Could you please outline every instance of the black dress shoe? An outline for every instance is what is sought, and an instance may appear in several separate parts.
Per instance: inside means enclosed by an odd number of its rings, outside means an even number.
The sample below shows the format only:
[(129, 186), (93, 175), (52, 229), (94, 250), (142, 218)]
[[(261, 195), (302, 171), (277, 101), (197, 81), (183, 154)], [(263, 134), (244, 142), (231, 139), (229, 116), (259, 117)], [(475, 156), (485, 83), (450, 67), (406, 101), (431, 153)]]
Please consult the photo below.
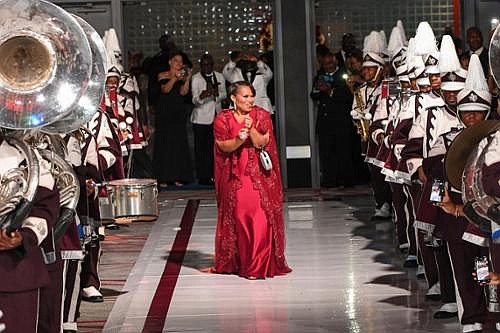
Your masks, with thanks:
[(425, 296), (426, 300), (435, 301), (440, 301), (441, 299), (441, 295), (439, 294), (430, 294), (432, 295), (427, 295)]
[(113, 223), (105, 225), (105, 229), (110, 230), (119, 230), (120, 228), (120, 226), (119, 225), (115, 223)]
[(99, 303), (103, 302), (103, 296), (97, 295), (95, 296), (82, 296), (82, 300), (85, 301), (95, 303)]
[(418, 267), (418, 264), (416, 259), (408, 259), (410, 260), (405, 260), (404, 264), (403, 265), (404, 268), (414, 268)]
[(446, 319), (456, 317), (458, 316), (458, 312), (452, 312), (442, 311), (438, 311), (434, 313), (433, 317), (436, 319)]

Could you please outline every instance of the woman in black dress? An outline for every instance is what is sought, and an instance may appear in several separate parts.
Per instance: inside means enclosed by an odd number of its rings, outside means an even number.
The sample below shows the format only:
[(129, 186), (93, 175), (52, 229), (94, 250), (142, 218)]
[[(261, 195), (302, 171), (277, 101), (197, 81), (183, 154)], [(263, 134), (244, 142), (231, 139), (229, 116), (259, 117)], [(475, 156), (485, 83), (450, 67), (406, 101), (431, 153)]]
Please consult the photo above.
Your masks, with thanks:
[(188, 117), (184, 103), (184, 97), (189, 91), (189, 84), (191, 77), (191, 71), (184, 67), (182, 56), (179, 52), (173, 52), (169, 58), (170, 70), (158, 73), (158, 80), (161, 86), (161, 94), (158, 100), (156, 108), (156, 124), (153, 159), (155, 175), (161, 187), (171, 184), (180, 186), (192, 180), (192, 167), (188, 145), (186, 123)]

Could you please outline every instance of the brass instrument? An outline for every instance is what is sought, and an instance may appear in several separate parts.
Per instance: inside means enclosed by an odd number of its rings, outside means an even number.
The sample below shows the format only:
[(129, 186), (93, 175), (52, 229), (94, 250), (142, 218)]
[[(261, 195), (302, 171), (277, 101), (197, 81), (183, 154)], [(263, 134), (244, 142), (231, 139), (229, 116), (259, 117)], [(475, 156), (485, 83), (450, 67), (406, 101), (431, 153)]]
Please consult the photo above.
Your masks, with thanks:
[(360, 134), (362, 142), (367, 142), (369, 137), (369, 128), (371, 115), (365, 113), (365, 106), (366, 108), (365, 102), (361, 94), (360, 89), (362, 88), (358, 88), (354, 90), (354, 95), (356, 102), (356, 107), (351, 113), (354, 120), (357, 128), (357, 132)]

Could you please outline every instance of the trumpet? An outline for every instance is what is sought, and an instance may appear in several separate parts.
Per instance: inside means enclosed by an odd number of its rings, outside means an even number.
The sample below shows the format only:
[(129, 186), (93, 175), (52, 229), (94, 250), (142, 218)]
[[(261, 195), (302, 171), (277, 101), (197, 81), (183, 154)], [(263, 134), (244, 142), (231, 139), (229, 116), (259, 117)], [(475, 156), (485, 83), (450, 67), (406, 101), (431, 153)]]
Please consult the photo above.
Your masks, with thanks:
[(365, 102), (362, 96), (359, 88), (354, 90), (354, 95), (356, 102), (356, 108), (351, 111), (351, 115), (355, 121), (358, 133), (361, 137), (361, 142), (367, 142), (369, 137), (369, 127), (371, 118), (371, 114), (366, 112), (365, 106), (366, 108)]

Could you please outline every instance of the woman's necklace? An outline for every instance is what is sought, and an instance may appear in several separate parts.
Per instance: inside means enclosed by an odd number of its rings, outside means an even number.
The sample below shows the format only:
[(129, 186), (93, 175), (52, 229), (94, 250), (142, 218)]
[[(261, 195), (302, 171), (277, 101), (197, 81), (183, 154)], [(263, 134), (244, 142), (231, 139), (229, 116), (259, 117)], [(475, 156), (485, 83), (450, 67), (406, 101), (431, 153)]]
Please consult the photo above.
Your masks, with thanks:
[(235, 109), (234, 108), (233, 112), (235, 115), (237, 119), (243, 119), (250, 113), (243, 113), (239, 112)]

